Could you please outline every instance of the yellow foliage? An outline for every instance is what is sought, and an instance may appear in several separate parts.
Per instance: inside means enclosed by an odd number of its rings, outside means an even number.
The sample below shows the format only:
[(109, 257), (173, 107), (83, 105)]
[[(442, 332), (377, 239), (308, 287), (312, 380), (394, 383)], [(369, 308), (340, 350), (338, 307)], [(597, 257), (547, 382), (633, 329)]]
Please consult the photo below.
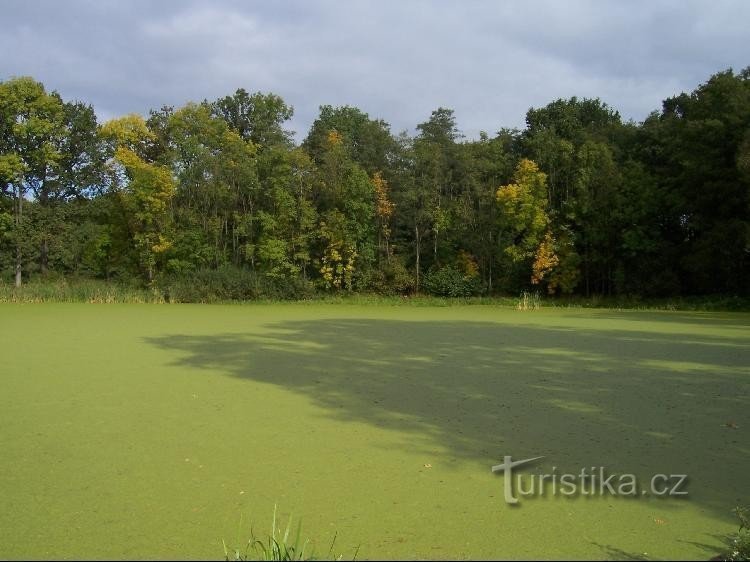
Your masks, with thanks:
[(549, 224), (549, 217), (547, 213), (547, 193), (546, 176), (532, 160), (522, 159), (517, 166), (514, 176), (514, 183), (502, 186), (496, 191), (496, 197), (502, 216), (506, 238), (509, 242), (504, 249), (514, 262), (528, 259), (533, 257)]
[(172, 242), (166, 239), (163, 235), (159, 234), (157, 243), (154, 244), (151, 249), (155, 253), (162, 253), (168, 250), (173, 246)]
[[(539, 284), (549, 272), (559, 264), (559, 259), (555, 252), (555, 241), (550, 231), (548, 231), (537, 249), (533, 265), (531, 280), (532, 284)], [(550, 287), (553, 293), (555, 288)]]
[(137, 114), (130, 114), (120, 118), (113, 119), (103, 124), (100, 131), (102, 136), (107, 139), (114, 141), (117, 145), (125, 145), (132, 149), (143, 142), (155, 140), (156, 136), (148, 127), (143, 117)]
[(547, 177), (545, 173), (541, 171), (536, 163), (529, 159), (523, 158), (519, 163), (516, 169), (514, 177), (514, 181), (519, 184), (526, 185), (542, 185), (546, 186), (546, 181)]
[(130, 179), (128, 190), (138, 203), (140, 211), (149, 215), (161, 213), (165, 210), (168, 202), (172, 197), (176, 189), (174, 180), (169, 169), (163, 166), (147, 163), (130, 149), (122, 146), (115, 151), (115, 158), (125, 169)]
[(341, 145), (343, 142), (343, 137), (338, 131), (334, 130), (329, 130), (327, 137), (328, 144), (332, 147)]
[(380, 171), (376, 172), (371, 180), (374, 188), (376, 201), (376, 215), (380, 218), (386, 221), (392, 216), (396, 205), (390, 201), (388, 197), (388, 185), (385, 179), (383, 179)]
[(474, 256), (463, 250), (458, 252), (457, 260), (457, 264), (465, 276), (472, 278), (479, 275), (479, 268)]
[(327, 288), (340, 289), (344, 287), (351, 291), (355, 266), (355, 262), (357, 254), (353, 246), (338, 244), (331, 242), (325, 251), (321, 260), (322, 264), (320, 272), (325, 282)]

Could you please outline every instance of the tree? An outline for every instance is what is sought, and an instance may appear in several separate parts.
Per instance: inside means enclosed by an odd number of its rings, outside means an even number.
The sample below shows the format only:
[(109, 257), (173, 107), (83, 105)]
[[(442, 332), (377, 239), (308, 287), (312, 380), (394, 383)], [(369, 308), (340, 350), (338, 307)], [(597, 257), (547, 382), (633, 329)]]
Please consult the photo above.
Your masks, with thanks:
[(671, 249), (671, 255), (665, 256), (680, 285), (677, 289), (691, 293), (731, 292), (747, 294), (750, 290), (747, 251), (750, 220), (748, 178), (742, 172), (742, 149), (750, 124), (750, 68), (736, 74), (731, 69), (716, 74), (689, 94), (685, 93), (665, 100), (661, 112), (650, 117), (644, 124), (644, 135), (641, 153), (645, 163), (653, 172), (661, 195), (661, 235)]
[(512, 183), (499, 187), (496, 195), (500, 213), (501, 231), (499, 237), (501, 248), (512, 264), (516, 265), (521, 264), (531, 269), (532, 261), (535, 257), (540, 264), (538, 270), (533, 273), (531, 279), (539, 281), (548, 270), (557, 265), (557, 260), (552, 256), (553, 242), (548, 232), (550, 223), (547, 211), (548, 206), (546, 176), (532, 160), (522, 159), (517, 166)]
[(378, 235), (378, 258), (382, 261), (383, 258), (389, 262), (391, 257), (390, 238), (391, 234), (390, 221), (396, 207), (389, 198), (388, 189), (388, 184), (383, 178), (380, 172), (376, 172), (371, 179), (375, 195), (375, 213), (377, 225), (376, 227)]
[(266, 195), (259, 222), (260, 228), (257, 251), (261, 267), (268, 276), (290, 280), (301, 278), (306, 282), (308, 277), (308, 266), (312, 258), (310, 249), (316, 238), (317, 214), (313, 201), (314, 168), (309, 158), (300, 148), (292, 151), (274, 149), (261, 154), (261, 184)]
[(278, 145), (287, 146), (291, 144), (292, 133), (283, 129), (283, 124), (293, 116), (294, 109), (285, 103), (281, 97), (273, 94), (265, 94), (258, 92), (250, 94), (245, 90), (240, 88), (231, 96), (226, 96), (214, 102), (212, 106), (215, 115), (221, 118), (243, 139), (251, 142), (262, 149)]
[[(207, 105), (188, 104), (170, 115), (166, 124), (166, 133), (173, 171), (177, 180), (176, 203), (173, 213), (176, 226), (180, 234), (169, 261), (173, 269), (184, 269), (209, 265), (216, 267), (229, 262), (240, 265), (248, 258), (252, 262), (254, 256), (251, 250), (256, 237), (253, 222), (257, 217), (260, 196), (257, 169), (257, 148), (251, 141), (245, 140), (222, 119), (214, 116)], [(202, 248), (195, 253), (196, 244)]]
[(155, 274), (157, 256), (164, 253), (172, 245), (165, 235), (168, 204), (175, 192), (175, 183), (170, 170), (164, 166), (146, 161), (139, 153), (143, 153), (155, 136), (148, 128), (142, 117), (135, 115), (130, 115), (123, 118), (110, 121), (103, 126), (102, 133), (114, 146), (114, 158), (111, 164), (112, 168), (113, 188), (118, 194), (142, 268), (149, 284), (153, 283)]
[[(328, 136), (326, 152), (322, 156), (322, 161), (318, 169), (315, 198), (321, 221), (320, 225), (322, 246), (320, 250), (321, 270), (327, 285), (337, 288), (353, 288), (354, 274), (367, 275), (374, 264), (376, 256), (375, 229), (375, 194), (370, 179), (362, 168), (350, 159), (341, 135), (335, 131), (331, 131)], [(334, 275), (331, 281), (326, 280), (326, 273), (332, 266)]]
[(92, 107), (80, 102), (63, 103), (63, 129), (57, 139), (57, 159), (49, 166), (44, 180), (36, 183), (32, 189), (39, 206), (38, 224), (35, 229), (39, 237), (39, 263), (41, 272), (46, 273), (48, 268), (50, 244), (57, 238), (60, 231), (65, 228), (64, 211), (61, 211), (63, 202), (78, 198), (91, 197), (104, 187), (105, 181), (104, 174), (105, 164), (108, 157), (105, 145), (99, 136), (96, 116)]
[(21, 286), (23, 262), (22, 239), (24, 234), (23, 207), (28, 191), (42, 192), (53, 167), (60, 159), (60, 145), (64, 130), (64, 114), (62, 102), (56, 93), (48, 94), (42, 84), (30, 78), (16, 78), (0, 84), (0, 181), (4, 192), (11, 189), (14, 201), (14, 234), (16, 251), (15, 280), (16, 286)]
[[(456, 126), (453, 110), (441, 108), (432, 112), (429, 120), (416, 126), (420, 133), (413, 143), (414, 173), (414, 188), (415, 193), (410, 202), (414, 207), (414, 228), (416, 243), (417, 271), (421, 266), (421, 251), (422, 239), (426, 236), (432, 235), (432, 247), (431, 266), (439, 267), (441, 258), (453, 259), (455, 255), (454, 249), (448, 244), (451, 229), (454, 224), (454, 207), (462, 190), (461, 180), (463, 179), (461, 153), (455, 141), (461, 136)], [(445, 241), (445, 252), (440, 244)]]
[(342, 143), (350, 158), (359, 165), (370, 175), (380, 172), (387, 179), (392, 166), (396, 144), (391, 135), (389, 126), (384, 120), (374, 119), (357, 108), (349, 106), (333, 107), (329, 105), (320, 106), (320, 114), (313, 124), (302, 145), (317, 165), (328, 150), (328, 136), (331, 131), (336, 131), (341, 137)]
[(456, 243), (460, 248), (459, 253), (464, 252), (470, 254), (477, 262), (479, 273), (489, 292), (493, 291), (498, 258), (498, 244), (499, 216), (496, 198), (497, 187), (511, 180), (516, 158), (514, 147), (518, 134), (512, 131), (503, 131), (493, 138), (481, 132), (479, 140), (460, 144), (462, 162), (463, 188), (455, 206), (456, 226), (455, 233)]

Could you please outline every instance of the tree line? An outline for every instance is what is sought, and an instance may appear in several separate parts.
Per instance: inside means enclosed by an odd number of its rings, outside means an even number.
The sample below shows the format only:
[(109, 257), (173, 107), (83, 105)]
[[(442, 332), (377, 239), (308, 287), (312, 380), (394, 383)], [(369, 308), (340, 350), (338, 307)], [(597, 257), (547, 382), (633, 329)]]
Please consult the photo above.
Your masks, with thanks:
[(624, 122), (619, 113), (598, 99), (560, 99), (528, 111), (524, 130), (506, 129), (468, 141), (460, 133), (453, 110), (438, 107), (412, 134), (394, 134), (387, 123), (353, 107), (322, 106), (304, 141), (297, 145), (286, 125), (294, 111), (278, 95), (238, 91), (220, 99), (152, 110), (147, 118), (133, 114), (99, 124), (91, 104), (66, 100), (28, 76), (0, 82), (0, 276), (7, 282), (64, 275), (139, 282), (157, 288), (206, 278), (262, 288), (271, 295), (296, 296), (317, 292), (428, 293), (451, 296), (506, 293), (537, 289), (550, 294), (619, 294), (655, 296), (750, 293), (750, 69), (720, 71), (691, 92), (669, 98), (641, 123)]

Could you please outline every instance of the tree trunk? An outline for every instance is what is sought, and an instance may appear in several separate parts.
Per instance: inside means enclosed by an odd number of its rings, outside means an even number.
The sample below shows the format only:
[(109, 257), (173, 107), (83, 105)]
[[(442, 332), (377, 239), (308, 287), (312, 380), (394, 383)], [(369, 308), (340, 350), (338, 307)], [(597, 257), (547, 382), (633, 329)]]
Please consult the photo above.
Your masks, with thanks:
[(20, 288), (22, 284), (22, 270), (21, 263), (20, 248), (20, 244), (17, 248), (17, 258), (15, 278), (15, 286)]
[(586, 297), (590, 297), (590, 286), (589, 263), (589, 256), (588, 245), (587, 243), (585, 253), (585, 285)]
[(46, 184), (46, 170), (41, 181), (41, 188), (39, 196), (39, 201), (41, 213), (43, 229), (42, 234), (42, 240), (40, 246), (40, 271), (42, 275), (46, 275), (48, 270), (48, 242), (47, 238), (49, 221), (49, 217), (51, 213), (49, 206), (49, 195)]
[(433, 254), (434, 258), (434, 263), (437, 264), (438, 260), (438, 241), (439, 229), (435, 227), (434, 242)]
[(45, 236), (41, 243), (40, 252), (40, 270), (42, 275), (46, 275), (48, 271), (48, 252), (49, 250), (48, 245), (48, 241)]
[(489, 263), (488, 267), (489, 271), (488, 282), (488, 294), (491, 295), (492, 293), (493, 271), (494, 253), (492, 249), (493, 239), (491, 231), (489, 237), (490, 242), (489, 259)]
[(22, 210), (23, 193), (22, 188), (19, 184), (17, 190), (16, 213), (16, 257), (15, 280), (15, 287), (21, 287), (22, 281), (22, 261), (21, 238)]
[(417, 224), (415, 224), (416, 256), (416, 260), (415, 293), (419, 294), (420, 276), (420, 238), (419, 229)]

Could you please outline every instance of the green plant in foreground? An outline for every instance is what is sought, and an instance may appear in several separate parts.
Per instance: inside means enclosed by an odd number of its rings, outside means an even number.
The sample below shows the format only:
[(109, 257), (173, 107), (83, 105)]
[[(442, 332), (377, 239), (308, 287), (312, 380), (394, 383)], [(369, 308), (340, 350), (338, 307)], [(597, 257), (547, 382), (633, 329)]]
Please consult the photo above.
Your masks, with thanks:
[(747, 506), (743, 507), (738, 506), (733, 510), (740, 522), (739, 528), (736, 534), (729, 538), (729, 542), (730, 550), (721, 557), (721, 560), (731, 561), (733, 562), (746, 561), (750, 560), (750, 507)]
[[(301, 521), (297, 523), (293, 539), (290, 536), (292, 517), (290, 516), (285, 529), (282, 534), (281, 528), (277, 526), (277, 507), (274, 506), (272, 525), (270, 534), (262, 539), (257, 537), (251, 527), (251, 536), (243, 550), (239, 548), (228, 548), (226, 544), (222, 539), (225, 561), (244, 561), (255, 560), (278, 561), (316, 560), (313, 549), (308, 549), (310, 542), (307, 538), (301, 544)], [(332, 560), (343, 560), (343, 555), (334, 556), (333, 551), (336, 539), (335, 534), (325, 559)], [(356, 551), (353, 560), (356, 560)], [(239, 544), (239, 535), (237, 541)]]

